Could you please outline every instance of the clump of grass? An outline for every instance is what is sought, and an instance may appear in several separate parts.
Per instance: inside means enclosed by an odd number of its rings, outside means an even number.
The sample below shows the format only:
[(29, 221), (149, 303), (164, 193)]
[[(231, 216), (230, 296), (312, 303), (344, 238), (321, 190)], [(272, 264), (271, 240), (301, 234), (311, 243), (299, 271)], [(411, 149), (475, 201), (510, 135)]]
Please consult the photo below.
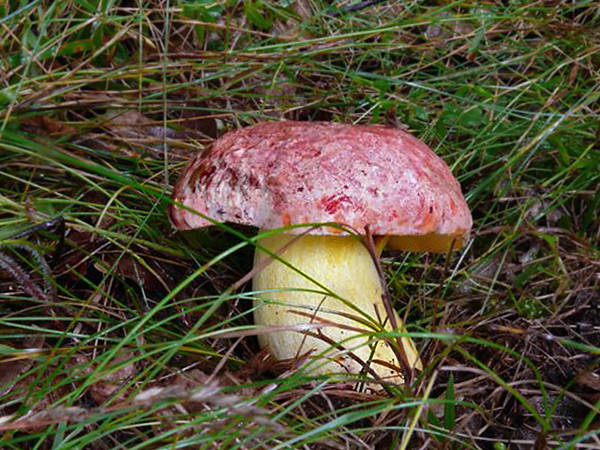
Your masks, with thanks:
[[(391, 2), (260, 2), (90, 2), (11, 1), (0, 7), (0, 428), (5, 448), (131, 448), (181, 446), (225, 448), (275, 447), (361, 448), (549, 446), (590, 448), (598, 445), (599, 264), (600, 258), (598, 116), (600, 92), (599, 3), (461, 2), (438, 4)], [(376, 392), (357, 389), (355, 383), (332, 383), (326, 377), (312, 378), (289, 364), (273, 362), (260, 352), (252, 333), (250, 288), (229, 289), (251, 269), (252, 246), (244, 230), (225, 227), (175, 235), (164, 215), (171, 188), (187, 157), (231, 128), (279, 118), (388, 124), (408, 128), (443, 156), (460, 180), (475, 217), (474, 237), (465, 250), (452, 257), (410, 254), (385, 256), (383, 263), (394, 305), (404, 314), (428, 367), (408, 387)]]

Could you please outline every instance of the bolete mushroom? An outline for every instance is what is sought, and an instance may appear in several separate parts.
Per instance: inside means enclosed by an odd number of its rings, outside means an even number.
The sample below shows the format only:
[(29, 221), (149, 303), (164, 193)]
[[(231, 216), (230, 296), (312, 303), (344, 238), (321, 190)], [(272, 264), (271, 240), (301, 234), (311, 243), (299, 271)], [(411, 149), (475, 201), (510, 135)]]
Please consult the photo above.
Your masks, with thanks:
[[(349, 125), (336, 123), (283, 121), (262, 123), (225, 134), (191, 161), (176, 184), (173, 199), (200, 214), (172, 205), (169, 212), (172, 223), (180, 230), (212, 225), (206, 216), (219, 221), (250, 225), (266, 230), (306, 223), (340, 223), (363, 234), (367, 230), (395, 250), (443, 252), (462, 247), (468, 238), (472, 222), (471, 215), (458, 183), (445, 163), (421, 141), (403, 130), (377, 125)], [(387, 382), (402, 383), (401, 363), (387, 340), (373, 340), (373, 330), (391, 330), (391, 320), (382, 301), (383, 288), (371, 254), (356, 235), (334, 226), (320, 226), (308, 230), (296, 227), (260, 239), (259, 246), (282, 258), (267, 263), (271, 256), (258, 248), (255, 253), (255, 265), (261, 266), (253, 280), (253, 287), (259, 298), (255, 304), (255, 324), (288, 326), (291, 330), (259, 334), (259, 342), (278, 359), (292, 358), (308, 352), (318, 359), (311, 367), (313, 373), (359, 373), (368, 363), (372, 372)], [(420, 370), (421, 362), (412, 340), (405, 335), (401, 340), (406, 363)], [(310, 322), (325, 324), (319, 337), (299, 332), (297, 325)], [(406, 331), (395, 311), (395, 320), (401, 332)]]

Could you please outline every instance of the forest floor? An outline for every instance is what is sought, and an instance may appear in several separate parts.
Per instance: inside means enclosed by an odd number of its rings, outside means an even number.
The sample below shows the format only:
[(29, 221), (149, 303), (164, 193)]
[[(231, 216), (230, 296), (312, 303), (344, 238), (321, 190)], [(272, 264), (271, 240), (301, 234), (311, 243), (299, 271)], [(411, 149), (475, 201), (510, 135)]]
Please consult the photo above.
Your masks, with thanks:
[[(372, 2), (183, 0), (61, 2), (34, 0), (0, 4), (0, 434), (3, 448), (242, 448), (380, 449), (403, 448), (600, 448), (600, 3), (592, 1)], [(444, 159), (460, 182), (475, 222), (466, 248), (450, 255), (383, 253), (382, 262), (390, 295), (423, 357), (425, 368), (407, 385), (377, 391), (373, 383), (335, 382), (326, 376), (312, 377), (292, 362), (275, 363), (259, 350), (252, 324), (252, 286), (238, 283), (252, 268), (252, 229), (222, 226), (177, 234), (165, 214), (174, 182), (191, 156), (228, 131), (260, 121), (284, 119), (386, 124), (411, 131)]]

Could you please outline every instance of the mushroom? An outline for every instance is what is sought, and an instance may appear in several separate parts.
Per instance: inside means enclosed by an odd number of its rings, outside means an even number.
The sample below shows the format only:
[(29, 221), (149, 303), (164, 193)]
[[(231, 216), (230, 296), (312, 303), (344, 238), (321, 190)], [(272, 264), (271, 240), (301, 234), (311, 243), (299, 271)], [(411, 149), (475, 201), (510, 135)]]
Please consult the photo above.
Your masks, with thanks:
[[(368, 364), (370, 372), (386, 382), (403, 383), (402, 365), (388, 340), (374, 339), (372, 331), (391, 331), (394, 321), (401, 333), (407, 333), (396, 311), (390, 318), (383, 302), (382, 282), (370, 252), (353, 230), (364, 234), (367, 230), (378, 239), (378, 246), (398, 250), (444, 252), (462, 247), (468, 238), (472, 222), (471, 215), (458, 183), (445, 163), (421, 141), (404, 131), (380, 125), (352, 125), (322, 122), (281, 121), (262, 123), (225, 134), (190, 162), (175, 186), (173, 200), (184, 205), (186, 209), (171, 204), (169, 212), (172, 223), (180, 230), (212, 225), (208, 219), (255, 226), (265, 231), (300, 224), (330, 223), (326, 226), (284, 228), (283, 232), (265, 232), (255, 252), (253, 288), (256, 292), (254, 323), (281, 327), (278, 331), (259, 334), (259, 343), (278, 359), (292, 358), (309, 353), (312, 373), (359, 373)], [(406, 334), (401, 338), (404, 364), (416, 369), (423, 368), (418, 353), (411, 339)], [(320, 331), (307, 334), (298, 330), (311, 321), (321, 325)]]

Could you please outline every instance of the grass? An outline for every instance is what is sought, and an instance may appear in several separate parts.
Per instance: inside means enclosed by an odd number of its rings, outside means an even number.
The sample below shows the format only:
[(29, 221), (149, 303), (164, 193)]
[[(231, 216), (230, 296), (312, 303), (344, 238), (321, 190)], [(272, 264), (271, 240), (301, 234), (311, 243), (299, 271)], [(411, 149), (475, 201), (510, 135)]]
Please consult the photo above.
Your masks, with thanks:
[[(3, 448), (449, 448), (597, 448), (600, 444), (599, 422), (600, 288), (600, 151), (600, 3), (592, 1), (550, 2), (377, 2), (352, 9), (351, 2), (295, 1), (104, 1), (58, 2), (20, 0), (0, 4), (0, 428)], [(464, 250), (449, 257), (420, 254), (384, 254), (383, 262), (392, 299), (407, 321), (427, 367), (410, 385), (383, 393), (356, 389), (352, 382), (336, 383), (266, 360), (259, 351), (251, 321), (251, 287), (229, 289), (251, 269), (253, 230), (224, 227), (174, 234), (165, 214), (172, 185), (188, 157), (228, 130), (260, 121), (280, 118), (386, 124), (408, 128), (446, 160), (461, 183), (476, 220), (472, 239)]]

